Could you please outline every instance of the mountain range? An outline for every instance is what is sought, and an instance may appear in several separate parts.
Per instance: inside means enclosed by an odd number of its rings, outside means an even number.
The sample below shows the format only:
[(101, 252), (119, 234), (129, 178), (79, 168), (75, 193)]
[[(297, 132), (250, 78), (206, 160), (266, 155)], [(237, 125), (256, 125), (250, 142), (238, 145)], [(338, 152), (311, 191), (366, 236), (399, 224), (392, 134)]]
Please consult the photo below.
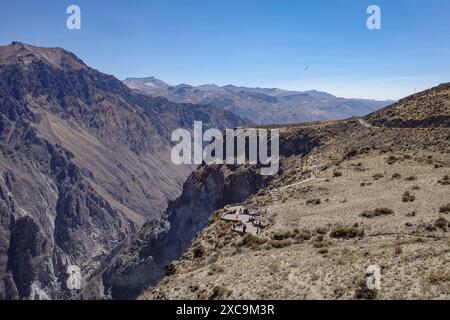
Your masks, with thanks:
[(79, 268), (83, 279), (88, 277), (103, 261), (108, 254), (140, 229), (145, 222), (161, 218), (168, 200), (178, 197), (184, 180), (195, 167), (174, 165), (170, 159), (172, 131), (178, 128), (191, 128), (195, 120), (203, 121), (204, 126), (222, 129), (229, 127), (244, 126), (249, 123), (228, 111), (202, 105), (173, 103), (163, 98), (153, 98), (135, 93), (114, 77), (91, 68), (73, 54), (60, 48), (44, 48), (15, 42), (0, 49), (0, 299), (58, 299), (70, 297), (73, 293), (65, 284), (72, 266)]
[(180, 102), (198, 103), (210, 105), (230, 111), (243, 118), (250, 119), (257, 124), (280, 124), (342, 119), (354, 116), (363, 116), (388, 105), (394, 101), (379, 101), (364, 99), (348, 99), (336, 97), (328, 93), (313, 90), (304, 92), (265, 88), (252, 88), (229, 85), (221, 87), (213, 84), (196, 86), (184, 84), (173, 86), (153, 77), (146, 78), (130, 78), (123, 80), (126, 85), (137, 92), (156, 97), (164, 97), (171, 101)]

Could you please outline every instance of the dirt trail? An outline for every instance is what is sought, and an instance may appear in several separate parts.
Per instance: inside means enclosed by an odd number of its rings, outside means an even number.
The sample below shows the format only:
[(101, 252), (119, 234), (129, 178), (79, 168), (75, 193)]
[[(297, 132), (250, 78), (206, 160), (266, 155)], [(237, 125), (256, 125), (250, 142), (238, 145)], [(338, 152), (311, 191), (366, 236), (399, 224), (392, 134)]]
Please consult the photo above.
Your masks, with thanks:
[(359, 123), (363, 126), (367, 128), (379, 128), (369, 123), (363, 119), (360, 118), (359, 121)]

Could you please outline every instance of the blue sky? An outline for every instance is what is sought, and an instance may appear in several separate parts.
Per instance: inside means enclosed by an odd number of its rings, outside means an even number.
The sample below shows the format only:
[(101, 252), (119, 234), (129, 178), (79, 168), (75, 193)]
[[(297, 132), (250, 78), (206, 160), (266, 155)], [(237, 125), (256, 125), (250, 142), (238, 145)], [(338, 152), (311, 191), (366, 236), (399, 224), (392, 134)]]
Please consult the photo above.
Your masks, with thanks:
[[(125, 1), (111, 0), (80, 1), (50, 0), (1, 0), (0, 5), (0, 44), (8, 44), (14, 40), (41, 46), (57, 46), (72, 51), (92, 67), (120, 78), (154, 76), (171, 84), (186, 83), (197, 85), (208, 83), (271, 87), (299, 90), (315, 89), (329, 92), (339, 96), (384, 99), (396, 99), (440, 83), (450, 81), (450, 0), (372, 0), (316, 0), (312, 1), (288, 0), (146, 0)], [(71, 4), (79, 5), (82, 13), (82, 30), (68, 30), (66, 26), (66, 7)], [(366, 9), (371, 4), (380, 5), (382, 12), (382, 30), (369, 30), (366, 26)]]

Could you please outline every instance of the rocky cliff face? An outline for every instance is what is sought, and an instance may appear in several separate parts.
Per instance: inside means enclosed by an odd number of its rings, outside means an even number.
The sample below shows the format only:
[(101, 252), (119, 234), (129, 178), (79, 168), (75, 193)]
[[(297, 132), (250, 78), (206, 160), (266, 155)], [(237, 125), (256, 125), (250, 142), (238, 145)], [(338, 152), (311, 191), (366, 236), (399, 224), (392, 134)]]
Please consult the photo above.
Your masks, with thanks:
[(179, 127), (191, 128), (194, 120), (203, 120), (205, 127), (223, 128), (241, 126), (247, 123), (233, 114), (205, 106), (171, 103), (161, 98), (151, 98), (135, 94), (118, 80), (90, 68), (74, 55), (59, 48), (40, 48), (19, 43), (0, 48), (0, 299), (51, 299), (66, 298), (77, 292), (69, 290), (66, 285), (68, 266), (75, 265), (81, 269), (82, 284), (103, 262), (110, 253), (139, 229), (146, 221), (160, 218), (168, 199), (176, 197), (185, 178), (193, 168), (174, 166), (170, 160), (170, 132)]
[(146, 287), (155, 285), (164, 275), (166, 265), (181, 256), (197, 233), (205, 227), (212, 213), (227, 204), (243, 201), (266, 184), (268, 180), (259, 174), (256, 169), (252, 170), (245, 170), (241, 167), (231, 168), (224, 166), (203, 166), (190, 176), (184, 185), (182, 195), (176, 200), (170, 203), (165, 217), (157, 221), (155, 220), (145, 224), (138, 234), (123, 249), (111, 256), (109, 263), (100, 268), (80, 297), (84, 299), (100, 298), (131, 299), (136, 297)]
[[(171, 262), (180, 259), (198, 233), (206, 226), (215, 211), (229, 204), (239, 203), (258, 193), (262, 189), (279, 177), (275, 176), (261, 176), (259, 167), (253, 166), (201, 165), (185, 182), (181, 196), (169, 204), (165, 217), (158, 221), (152, 221), (146, 224), (134, 238), (119, 251), (111, 255), (108, 259), (108, 264), (103, 264), (89, 282), (86, 288), (79, 297), (83, 299), (99, 299), (103, 298), (124, 299), (132, 299), (137, 297), (144, 289), (155, 285), (163, 278)], [(282, 156), (287, 158), (295, 154), (309, 154), (329, 133), (318, 134), (316, 129), (307, 127), (283, 133), (280, 143), (280, 151)]]

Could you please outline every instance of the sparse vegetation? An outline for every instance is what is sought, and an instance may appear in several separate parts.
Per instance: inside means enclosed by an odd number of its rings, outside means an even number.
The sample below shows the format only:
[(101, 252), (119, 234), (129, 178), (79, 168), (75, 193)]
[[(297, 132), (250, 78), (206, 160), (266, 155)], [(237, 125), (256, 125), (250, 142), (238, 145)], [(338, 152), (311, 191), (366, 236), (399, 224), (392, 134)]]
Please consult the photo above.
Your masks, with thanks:
[(450, 213), (450, 203), (447, 204), (442, 206), (441, 206), (439, 211), (440, 213), (444, 213), (446, 214)]
[(309, 205), (320, 205), (321, 203), (321, 199), (317, 198), (313, 199), (310, 199), (306, 201), (306, 204)]
[(376, 173), (378, 174), (375, 174), (371, 177), (375, 180), (378, 180), (384, 177), (384, 175), (380, 173)]
[[(224, 285), (233, 291), (231, 298), (239, 298), (242, 292), (252, 297), (273, 299), (289, 297), (286, 293), (296, 292), (290, 297), (299, 298), (306, 297), (312, 293), (306, 289), (313, 286), (324, 299), (334, 299), (338, 297), (344, 299), (392, 299), (396, 297), (410, 299), (417, 297), (425, 299), (448, 296), (443, 294), (448, 280), (441, 270), (445, 266), (440, 262), (448, 249), (449, 214), (438, 214), (440, 205), (448, 203), (446, 188), (437, 183), (444, 174), (423, 163), (405, 161), (389, 169), (385, 161), (389, 154), (380, 155), (374, 152), (376, 158), (361, 156), (356, 160), (345, 161), (317, 174), (319, 179), (328, 176), (331, 182), (327, 184), (322, 180), (289, 189), (283, 192), (287, 200), (285, 205), (278, 202), (267, 207), (261, 206), (264, 217), (270, 221), (270, 227), (265, 230), (261, 238), (246, 235), (244, 240), (235, 240), (242, 246), (232, 245), (234, 239), (240, 239), (237, 235), (230, 236), (231, 245), (225, 245), (219, 249), (213, 249), (217, 242), (198, 241), (208, 249), (203, 262), (190, 260), (182, 267), (178, 267), (177, 275), (168, 278), (171, 284), (168, 288), (181, 287), (180, 292), (172, 291), (171, 296), (182, 298), (186, 291), (179, 275), (187, 271), (194, 279), (189, 283), (200, 284), (203, 276), (211, 283), (203, 286), (194, 294), (187, 293), (188, 298), (202, 295), (207, 299), (215, 285)], [(371, 264), (389, 267), (382, 279), (382, 291), (369, 290), (363, 277), (365, 269)], [(330, 287), (327, 276), (335, 269), (343, 278)], [(260, 290), (257, 285), (246, 291), (247, 283), (263, 280), (269, 290)], [(208, 264), (206, 258), (214, 251), (220, 252), (220, 257), (216, 262)], [(418, 284), (413, 291), (405, 290), (413, 278)], [(344, 178), (332, 179), (333, 170), (342, 171)], [(301, 274), (305, 287), (297, 288), (295, 280)], [(414, 173), (421, 181), (411, 182), (404, 181)], [(359, 168), (359, 160), (366, 172), (361, 174), (354, 168)], [(219, 263), (226, 270), (216, 269), (214, 265)], [(289, 279), (293, 279), (292, 283), (284, 279), (291, 269)], [(264, 268), (264, 280), (257, 272)], [(436, 160), (447, 161), (443, 156), (436, 156)], [(397, 279), (392, 278), (396, 274), (405, 275)], [(237, 281), (227, 282), (231, 277), (235, 277)], [(373, 175), (381, 181), (372, 181)], [(375, 201), (370, 200), (376, 195)], [(450, 214), (450, 202), (448, 208)]]
[(437, 228), (441, 229), (446, 230), (449, 223), (445, 217), (440, 217), (435, 221), (434, 226)]
[(222, 273), (226, 270), (221, 266), (219, 266), (215, 264), (212, 264), (210, 267), (210, 269), (208, 273), (210, 275), (221, 273)]
[(286, 239), (293, 238), (297, 235), (295, 233), (288, 229), (277, 229), (279, 230), (275, 230), (271, 236), (272, 239), (275, 240), (284, 240)]
[(315, 229), (315, 233), (319, 235), (323, 235), (322, 236), (326, 234), (328, 231), (328, 229), (324, 227), (318, 227)]
[(302, 230), (297, 232), (296, 231), (295, 239), (301, 241), (306, 241), (311, 239), (312, 235), (312, 233), (308, 230)]
[(372, 183), (370, 182), (362, 182), (360, 185), (360, 187), (363, 187), (372, 185)]
[(386, 208), (377, 208), (377, 209), (370, 211), (364, 211), (361, 215), (361, 217), (370, 218), (372, 218), (382, 216), (390, 215), (394, 214), (394, 211), (390, 209)]
[(437, 230), (436, 226), (432, 223), (421, 223), (418, 227), (420, 228), (418, 229), (423, 229), (428, 232), (433, 232)]
[(333, 177), (340, 177), (344, 174), (340, 171), (337, 170), (333, 172)]
[(269, 240), (268, 244), (267, 242), (267, 247), (268, 249), (273, 248), (277, 248), (277, 249), (286, 247), (291, 245), (293, 243), (289, 240), (287, 239), (285, 240)]
[(246, 247), (250, 248), (254, 248), (259, 246), (267, 242), (268, 240), (265, 238), (258, 236), (253, 235), (248, 233), (249, 234), (245, 234), (237, 243), (238, 246)]
[(352, 149), (350, 150), (344, 155), (344, 159), (347, 160), (352, 158), (358, 155), (358, 150), (356, 149)]
[(412, 158), (412, 156), (410, 155), (404, 155), (403, 158), (405, 160), (411, 160)]
[(442, 179), (438, 181), (439, 184), (444, 185), (450, 185), (450, 177), (447, 175), (445, 175)]
[(416, 198), (415, 195), (414, 195), (409, 191), (405, 191), (402, 197), (402, 201), (405, 202), (414, 202)]
[(362, 237), (364, 234), (364, 229), (359, 228), (354, 226), (338, 226), (331, 230), (330, 235), (330, 237), (335, 238), (340, 238), (349, 239), (358, 237)]
[(413, 175), (412, 175), (408, 177), (404, 180), (409, 181), (416, 181), (417, 179), (417, 177)]
[(223, 286), (216, 286), (215, 288), (214, 286), (212, 293), (209, 298), (209, 300), (222, 300), (226, 298), (231, 295), (232, 291), (231, 291), (227, 289)]
[(176, 263), (172, 262), (172, 263), (167, 264), (164, 269), (165, 270), (165, 274), (166, 276), (170, 276), (176, 273)]
[(363, 279), (358, 282), (354, 298), (360, 300), (374, 300), (377, 298), (378, 294), (378, 290), (372, 289), (374, 290), (367, 288), (367, 284), (365, 279)]
[(202, 258), (204, 255), (204, 248), (200, 246), (195, 246), (197, 247), (194, 247), (192, 251), (194, 259), (195, 258)]
[(446, 282), (450, 282), (450, 272), (447, 270), (442, 270), (438, 271), (434, 271), (429, 274), (428, 279), (429, 283), (435, 285)]
[(395, 173), (392, 175), (392, 179), (399, 179), (403, 176), (399, 173)]
[(389, 165), (393, 165), (394, 164), (398, 161), (401, 160), (399, 157), (392, 155), (390, 156), (386, 159), (386, 161)]

